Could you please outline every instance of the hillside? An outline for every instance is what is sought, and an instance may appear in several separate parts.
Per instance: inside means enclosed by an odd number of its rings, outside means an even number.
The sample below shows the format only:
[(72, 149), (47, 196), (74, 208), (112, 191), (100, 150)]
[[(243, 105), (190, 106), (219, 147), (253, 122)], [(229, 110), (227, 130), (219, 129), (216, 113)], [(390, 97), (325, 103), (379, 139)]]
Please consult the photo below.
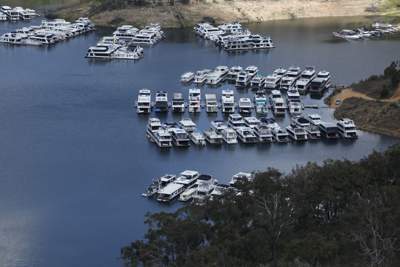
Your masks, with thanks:
[(81, 16), (89, 16), (97, 25), (108, 26), (113, 26), (125, 23), (137, 25), (141, 25), (152, 22), (159, 22), (165, 27), (174, 27), (191, 26), (196, 23), (207, 17), (214, 19), (217, 22), (238, 21), (245, 22), (259, 22), (271, 20), (313, 17), (346, 16), (371, 15), (371, 7), (381, 0), (356, 0), (352, 1), (344, 0), (235, 0), (155, 0), (151, 1), (147, 0), (73, 0), (69, 1), (55, 0), (51, 0), (47, 2), (54, 4), (58, 4), (63, 3), (62, 7), (56, 10), (56, 15), (71, 19)]
[(382, 75), (374, 75), (365, 80), (353, 84), (348, 88), (334, 91), (331, 96), (328, 97), (326, 101), (332, 108), (336, 108), (334, 115), (336, 119), (345, 118), (350, 118), (354, 120), (359, 128), (364, 130), (392, 136), (400, 138), (400, 68), (399, 63), (393, 63), (387, 67)]

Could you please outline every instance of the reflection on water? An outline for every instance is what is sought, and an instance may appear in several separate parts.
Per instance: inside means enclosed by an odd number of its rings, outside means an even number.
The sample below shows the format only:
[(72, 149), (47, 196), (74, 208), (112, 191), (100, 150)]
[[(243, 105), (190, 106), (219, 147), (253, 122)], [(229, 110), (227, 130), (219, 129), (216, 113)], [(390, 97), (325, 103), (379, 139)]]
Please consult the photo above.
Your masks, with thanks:
[[(182, 92), (187, 99), (189, 86), (182, 86), (178, 80), (184, 71), (212, 68), (218, 65), (256, 65), (264, 75), (281, 66), (298, 65), (302, 67), (310, 65), (329, 70), (338, 84), (348, 84), (379, 72), (393, 60), (400, 57), (399, 39), (359, 42), (328, 42), (334, 29), (361, 23), (359, 19), (333, 19), (284, 21), (250, 25), (251, 30), (270, 34), (277, 46), (269, 52), (231, 54), (221, 51), (208, 42), (196, 38), (190, 29), (167, 30), (168, 39), (145, 51), (145, 57), (138, 62), (122, 61), (88, 61), (84, 57), (88, 47), (95, 44), (100, 37), (108, 32), (97, 32), (58, 44), (50, 49), (0, 46), (1, 67), (0, 130), (0, 232), (0, 266), (61, 266), (96, 266), (101, 267), (120, 266), (118, 258), (120, 247), (141, 236), (144, 232), (143, 217), (148, 211), (173, 210), (177, 206), (161, 206), (140, 196), (153, 177), (168, 173), (176, 173), (186, 169), (193, 169), (212, 174), (222, 182), (227, 182), (231, 175), (239, 171), (262, 170), (270, 166), (286, 171), (310, 161), (321, 161), (329, 158), (357, 160), (374, 150), (384, 150), (398, 140), (364, 132), (356, 142), (340, 140), (336, 142), (319, 141), (300, 144), (244, 145), (179, 149), (161, 151), (144, 137), (148, 116), (138, 116), (132, 108), (139, 88), (168, 91), (171, 98), (173, 92)], [(191, 117), (203, 129), (208, 128), (211, 120), (224, 117), (220, 114), (209, 116), (203, 112), (199, 114), (161, 114), (162, 121), (176, 121), (183, 117)], [(227, 84), (216, 88), (202, 87), (202, 93), (216, 93), (219, 100), (221, 91), (232, 86)], [(332, 109), (322, 108), (318, 110), (309, 109), (305, 112), (319, 112), (325, 120), (332, 120)], [(0, 23), (0, 34), (27, 24)], [(324, 106), (323, 100), (305, 97), (304, 104)], [(235, 93), (237, 98), (252, 94), (252, 90), (240, 90)], [(279, 123), (286, 126), (289, 118), (282, 118)]]

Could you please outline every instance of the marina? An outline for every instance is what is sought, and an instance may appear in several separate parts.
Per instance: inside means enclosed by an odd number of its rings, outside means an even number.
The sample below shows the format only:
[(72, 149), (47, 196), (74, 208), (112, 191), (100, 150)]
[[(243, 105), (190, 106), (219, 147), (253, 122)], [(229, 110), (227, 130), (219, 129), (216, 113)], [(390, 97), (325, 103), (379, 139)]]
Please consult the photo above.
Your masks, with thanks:
[(232, 177), (229, 184), (221, 184), (213, 176), (205, 174), (201, 174), (197, 171), (191, 170), (186, 170), (177, 175), (167, 174), (158, 178), (153, 179), (152, 183), (148, 186), (147, 191), (141, 195), (148, 198), (154, 199), (161, 203), (170, 204), (175, 201), (178, 200), (182, 202), (192, 202), (200, 204), (207, 200), (219, 197), (229, 190), (238, 193), (237, 184), (246, 181), (252, 180), (255, 174), (251, 173), (239, 172)]
[[(0, 120), (3, 127), (0, 132), (2, 185), (0, 189), (2, 218), (0, 225), (3, 234), (0, 243), (3, 249), (0, 266), (80, 267), (95, 266), (101, 267), (122, 266), (118, 257), (121, 246), (142, 237), (147, 227), (142, 221), (146, 213), (159, 211), (172, 212), (183, 204), (176, 200), (169, 205), (162, 205), (141, 195), (154, 178), (166, 173), (179, 175), (184, 170), (196, 170), (201, 174), (211, 174), (221, 184), (228, 184), (235, 174), (274, 167), (287, 174), (294, 167), (311, 161), (319, 164), (325, 159), (338, 159), (359, 160), (374, 151), (383, 151), (393, 144), (398, 143), (398, 139), (357, 130), (358, 137), (356, 141), (344, 139), (330, 140), (323, 138), (317, 141), (263, 144), (245, 144), (240, 141), (231, 145), (192, 145), (188, 148), (172, 146), (172, 137), (166, 132), (166, 141), (173, 148), (160, 150), (156, 144), (146, 141), (144, 130), (150, 117), (158, 117), (161, 123), (176, 122), (189, 117), (196, 125), (196, 131), (191, 134), (201, 141), (202, 131), (211, 128), (211, 122), (217, 120), (227, 121), (220, 108), (217, 114), (205, 113), (205, 93), (217, 94), (217, 101), (222, 104), (222, 90), (233, 90), (236, 105), (241, 97), (255, 98), (251, 88), (237, 90), (229, 81), (219, 87), (205, 85), (201, 88), (202, 112), (189, 113), (187, 106), (184, 113), (164, 112), (155, 114), (154, 107), (149, 115), (137, 115), (134, 106), (140, 89), (150, 89), (153, 104), (156, 91), (167, 91), (170, 104), (174, 93), (181, 93), (188, 106), (188, 89), (195, 88), (194, 84), (182, 85), (178, 77), (185, 72), (219, 66), (258, 66), (260, 75), (270, 74), (280, 67), (299, 66), (303, 69), (307, 66), (315, 66), (317, 70), (328, 69), (332, 76), (332, 84), (349, 84), (379, 73), (395, 58), (400, 58), (397, 39), (366, 42), (332, 42), (331, 32), (341, 27), (352, 28), (352, 20), (345, 18), (338, 22), (327, 19), (292, 20), (246, 25), (253, 32), (271, 36), (278, 46), (269, 53), (227, 53), (201, 43), (194, 35), (192, 29), (166, 29), (166, 38), (148, 50), (138, 65), (122, 60), (106, 61), (84, 59), (85, 52), (103, 36), (111, 36), (113, 30), (97, 28), (95, 32), (77, 37), (50, 47), (26, 47), (0, 46), (0, 58), (4, 67), (0, 68), (2, 80), (2, 90)], [(321, 121), (333, 122), (333, 110), (324, 106), (323, 99), (301, 94), (302, 105), (321, 107), (317, 109), (304, 108), (303, 115), (318, 113)], [(277, 136), (283, 136), (292, 120), (287, 111), (285, 116), (274, 118), (282, 132), (272, 131)], [(1, 34), (26, 26), (26, 22), (6, 23), (0, 23)], [(263, 124), (265, 117), (272, 118), (269, 108), (267, 114), (256, 116)], [(39, 25), (41, 18), (32, 20), (32, 24)], [(170, 65), (178, 59), (180, 64)], [(331, 52), (338, 57), (328, 57)]]
[[(229, 145), (237, 143), (237, 140), (244, 144), (267, 143), (284, 143), (313, 140), (326, 139), (357, 139), (358, 135), (358, 131), (353, 121), (347, 118), (335, 122), (333, 121), (328, 122), (310, 119), (311, 118), (320, 118), (319, 114), (312, 114), (305, 116), (301, 116), (293, 117), (291, 123), (285, 127), (278, 124), (274, 118), (263, 117), (259, 119), (255, 117), (242, 117), (239, 113), (229, 114), (228, 120), (215, 120), (210, 123), (211, 128), (205, 129), (201, 134), (198, 127), (191, 119), (185, 118), (178, 122), (168, 123), (161, 123), (159, 119), (155, 118), (150, 118), (146, 128), (146, 135), (150, 142), (155, 143), (160, 149), (174, 147), (189, 147), (191, 144), (205, 146), (206, 142), (210, 145), (220, 145), (224, 143)], [(167, 144), (163, 141), (167, 139)]]
[(39, 16), (39, 15), (35, 10), (27, 8), (17, 7), (11, 8), (13, 7), (7, 6), (1, 6), (0, 9), (0, 21), (13, 21), (11, 22), (20, 21), (29, 21)]
[(391, 24), (387, 23), (376, 22), (369, 26), (364, 26), (359, 28), (353, 29), (343, 29), (337, 32), (332, 33), (334, 37), (346, 40), (348, 41), (355, 40), (375, 39), (384, 37), (386, 35), (394, 34), (399, 32), (400, 28)]
[(161, 41), (165, 36), (159, 24), (151, 24), (141, 29), (136, 28), (130, 25), (123, 25), (117, 28), (112, 34), (112, 36), (104, 36), (99, 40), (95, 46), (90, 46), (87, 52), (86, 58), (97, 59), (112, 59), (135, 60), (141, 59), (144, 55), (144, 50), (142, 46), (150, 47)]
[(332, 87), (330, 72), (325, 70), (317, 71), (313, 66), (306, 66), (303, 70), (297, 66), (290, 66), (287, 70), (281, 67), (274, 70), (273, 73), (266, 75), (261, 74), (258, 67), (252, 65), (244, 68), (240, 66), (233, 66), (229, 68), (228, 66), (217, 66), (213, 71), (209, 69), (205, 69), (194, 72), (186, 72), (181, 75), (181, 82), (185, 85), (189, 85), (193, 82), (197, 86), (202, 86), (205, 84), (213, 87), (218, 86), (222, 86), (225, 84), (234, 84), (235, 88), (258, 90), (278, 90), (291, 91), (295, 90), (302, 95), (309, 93), (320, 94)]
[(34, 25), (17, 29), (11, 32), (4, 33), (0, 37), (0, 43), (14, 45), (37, 46), (46, 46), (55, 44), (62, 41), (82, 35), (95, 30), (95, 25), (87, 18), (79, 18), (73, 23), (63, 20), (65, 19), (42, 20), (40, 25), (34, 27)]
[(215, 46), (219, 47), (228, 52), (234, 52), (251, 51), (269, 49), (275, 47), (270, 37), (251, 33), (251, 31), (243, 27), (239, 22), (227, 23), (221, 25), (215, 26), (207, 22), (197, 24), (194, 28), (194, 31), (196, 35), (204, 39), (214, 42)]

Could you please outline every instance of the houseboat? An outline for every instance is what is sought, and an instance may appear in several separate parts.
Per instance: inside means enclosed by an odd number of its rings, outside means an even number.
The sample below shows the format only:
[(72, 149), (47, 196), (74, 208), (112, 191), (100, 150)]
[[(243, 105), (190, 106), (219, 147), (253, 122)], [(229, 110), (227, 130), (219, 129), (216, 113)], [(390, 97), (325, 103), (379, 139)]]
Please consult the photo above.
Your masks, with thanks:
[(189, 104), (188, 108), (189, 112), (194, 113), (200, 112), (201, 110), (201, 93), (200, 89), (196, 88), (192, 88), (194, 89), (189, 89)]
[(254, 97), (255, 107), (257, 115), (258, 114), (267, 114), (268, 112), (267, 97), (264, 91), (257, 91)]
[(196, 72), (194, 78), (194, 83), (200, 85), (204, 84), (206, 81), (208, 76), (211, 71), (212, 70), (207, 69), (203, 69)]
[(228, 128), (228, 127), (224, 120), (215, 120), (211, 122), (211, 128), (215, 130), (217, 133), (221, 133), (224, 129)]
[(246, 125), (244, 121), (242, 116), (239, 114), (233, 113), (235, 114), (230, 114), (228, 118), (228, 126), (232, 127), (234, 129), (241, 127), (244, 127)]
[(272, 106), (273, 114), (274, 112), (275, 116), (284, 116), (286, 112), (286, 106), (285, 102), (283, 98), (275, 98), (274, 100), (273, 98)]
[(363, 38), (361, 34), (356, 31), (352, 30), (344, 29), (338, 32), (334, 32), (332, 33), (334, 37), (335, 37), (347, 40), (359, 40)]
[(131, 25), (123, 25), (119, 27), (113, 32), (113, 37), (115, 37), (117, 39), (127, 43), (131, 42), (135, 37), (139, 30), (139, 29), (134, 27)]
[(222, 90), (221, 102), (222, 108), (222, 112), (225, 113), (234, 113), (235, 111), (235, 101), (234, 94), (233, 90)]
[(320, 133), (321, 131), (321, 136), (327, 139), (338, 139), (339, 137), (339, 130), (337, 125), (332, 123), (325, 122), (321, 122), (319, 125)]
[(209, 113), (214, 113), (218, 112), (218, 107), (217, 98), (216, 94), (205, 94), (206, 108), (206, 112)]
[(289, 101), (288, 104), (289, 114), (293, 116), (300, 115), (302, 112), (303, 108), (301, 102), (293, 101)]
[(238, 74), (243, 71), (243, 68), (239, 66), (235, 66), (231, 67), (225, 79), (226, 81), (234, 83), (236, 82)]
[(168, 110), (169, 105), (168, 102), (168, 95), (166, 91), (158, 91), (157, 93), (156, 91), (155, 99), (154, 108), (156, 112), (167, 112)]
[(308, 135), (304, 128), (294, 124), (290, 124), (290, 125), (286, 127), (286, 129), (289, 135), (289, 137), (295, 141), (306, 141), (308, 136)]
[(173, 94), (172, 103), (172, 111), (177, 113), (181, 113), (185, 112), (185, 102), (182, 93), (175, 93)]
[(210, 128), (210, 129), (204, 131), (204, 135), (207, 142), (213, 145), (219, 145), (223, 143), (223, 139), (221, 134), (217, 133), (215, 129)]
[(252, 128), (250, 129), (255, 129), (261, 122), (260, 120), (255, 117), (246, 117), (242, 120), (244, 120), (246, 126)]
[(155, 140), (154, 133), (159, 130), (160, 130), (162, 125), (161, 124), (160, 120), (157, 118), (149, 118), (146, 129), (146, 135), (149, 139), (150, 141), (155, 142)]
[(253, 105), (251, 100), (249, 99), (251, 98), (244, 97), (242, 98), (240, 98), (239, 101), (238, 105), (239, 113), (246, 114), (250, 114), (252, 113)]
[(190, 118), (184, 118), (178, 122), (178, 125), (187, 132), (190, 133), (196, 131), (197, 126), (196, 125)]
[(236, 144), (237, 142), (237, 135), (235, 130), (229, 127), (227, 127), (221, 131), (221, 135), (226, 144)]
[(183, 129), (179, 128), (172, 128), (168, 129), (171, 134), (173, 142), (174, 145), (180, 147), (186, 147), (190, 146), (190, 141), (188, 133)]
[(286, 75), (287, 71), (286, 69), (282, 68), (278, 68), (277, 70), (276, 68), (273, 72), (273, 75), (275, 75), (281, 78)]
[(189, 133), (189, 137), (190, 139), (193, 143), (194, 144), (198, 146), (204, 146), (206, 145), (206, 141), (205, 137), (202, 133), (195, 131), (196, 132), (191, 132)]
[(175, 175), (167, 174), (155, 179), (153, 179), (153, 180), (149, 187), (147, 188), (146, 192), (142, 194), (142, 196), (151, 198), (152, 197), (154, 196), (163, 188), (174, 181), (176, 178), (176, 176)]
[(172, 147), (172, 144), (173, 142), (171, 133), (168, 130), (164, 129), (160, 129), (153, 132), (153, 139), (156, 144), (161, 148), (168, 148)]
[(251, 128), (246, 126), (242, 127), (239, 127), (235, 129), (237, 133), (238, 139), (243, 143), (257, 143), (258, 139), (254, 132), (255, 131)]
[(250, 81), (250, 86), (251, 88), (256, 89), (264, 88), (264, 80), (265, 80), (263, 76), (259, 75), (255, 75)]
[(215, 70), (207, 75), (206, 82), (206, 84), (213, 86), (215, 86), (219, 84), (224, 81), (225, 78), (229, 71), (229, 68), (226, 66), (217, 66)]
[(186, 188), (185, 185), (180, 183), (179, 183), (174, 182), (170, 183), (158, 191), (157, 196), (157, 201), (164, 203), (166, 203), (170, 202), (179, 197), (180, 194), (184, 192)]
[(258, 142), (265, 143), (269, 143), (273, 142), (273, 138), (272, 129), (265, 123), (260, 123), (254, 127), (254, 132), (258, 139)]
[(254, 175), (251, 173), (244, 172), (240, 172), (236, 174), (232, 176), (232, 177), (229, 184), (232, 186), (234, 186), (241, 183), (246, 182), (250, 182), (254, 180)]
[(321, 138), (321, 133), (318, 126), (313, 124), (311, 124), (307, 126), (306, 125), (305, 129), (308, 135), (308, 139), (311, 140), (316, 140)]
[(322, 122), (321, 117), (319, 114), (308, 114), (306, 117), (310, 123), (317, 126)]
[(182, 184), (187, 188), (196, 183), (197, 180), (200, 175), (199, 172), (192, 170), (185, 170), (179, 174), (175, 181), (175, 183)]
[(183, 83), (189, 83), (193, 81), (195, 76), (196, 75), (192, 72), (187, 72), (183, 74), (182, 73), (180, 81)]
[(235, 84), (236, 87), (245, 88), (249, 86), (250, 85), (250, 81), (252, 77), (245, 71), (241, 71), (237, 76)]
[(330, 88), (331, 84), (331, 80), (330, 73), (326, 71), (319, 71), (317, 75), (312, 81), (309, 88), (310, 93), (315, 94), (320, 94), (324, 92), (325, 90)]
[(141, 114), (144, 113), (150, 113), (151, 111), (151, 91), (148, 89), (140, 89), (139, 92), (137, 101), (136, 105), (137, 109), (137, 113)]
[(95, 46), (89, 47), (88, 51), (86, 55), (87, 58), (96, 58), (107, 59), (111, 59), (111, 55), (121, 47), (122, 46), (117, 44), (103, 43), (99, 43)]
[(269, 75), (265, 78), (264, 83), (264, 85), (265, 89), (270, 90), (278, 89), (279, 85), (280, 87), (280, 82), (282, 77), (274, 73), (274, 74)]
[(338, 130), (341, 137), (350, 139), (354, 139), (358, 137), (357, 130), (353, 120), (345, 118), (340, 120), (337, 123)]

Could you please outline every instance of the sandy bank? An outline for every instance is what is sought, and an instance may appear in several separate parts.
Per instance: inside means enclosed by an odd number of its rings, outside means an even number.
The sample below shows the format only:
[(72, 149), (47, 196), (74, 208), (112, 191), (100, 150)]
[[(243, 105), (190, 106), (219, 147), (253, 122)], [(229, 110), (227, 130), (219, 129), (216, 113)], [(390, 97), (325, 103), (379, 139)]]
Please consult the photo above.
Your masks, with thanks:
[[(131, 7), (124, 9), (100, 12), (91, 16), (97, 25), (106, 26), (118, 25), (124, 23), (128, 23), (136, 25), (141, 25), (152, 22), (159, 22), (165, 27), (180, 27), (191, 26), (200, 21), (206, 16), (214, 18), (218, 23), (231, 21), (252, 22), (260, 22), (273, 20), (314, 17), (349, 16), (353, 16), (372, 15), (365, 10), (378, 2), (371, 0), (355, 0), (351, 1), (345, 0), (267, 0), (248, 1), (240, 0), (234, 1), (214, 0), (212, 1), (192, 1), (191, 5), (175, 4), (173, 7), (167, 4), (143, 7)], [(89, 9), (86, 5), (77, 5), (60, 10), (59, 13), (65, 17), (75, 17), (84, 15), (88, 15)]]
[(329, 106), (332, 108), (337, 108), (336, 102), (340, 99), (340, 103), (347, 99), (352, 98), (360, 98), (366, 100), (373, 101), (377, 101), (389, 103), (400, 101), (400, 86), (393, 95), (393, 96), (387, 99), (375, 99), (362, 93), (355, 91), (351, 88), (347, 88), (342, 90), (338, 93), (332, 95), (329, 99)]

